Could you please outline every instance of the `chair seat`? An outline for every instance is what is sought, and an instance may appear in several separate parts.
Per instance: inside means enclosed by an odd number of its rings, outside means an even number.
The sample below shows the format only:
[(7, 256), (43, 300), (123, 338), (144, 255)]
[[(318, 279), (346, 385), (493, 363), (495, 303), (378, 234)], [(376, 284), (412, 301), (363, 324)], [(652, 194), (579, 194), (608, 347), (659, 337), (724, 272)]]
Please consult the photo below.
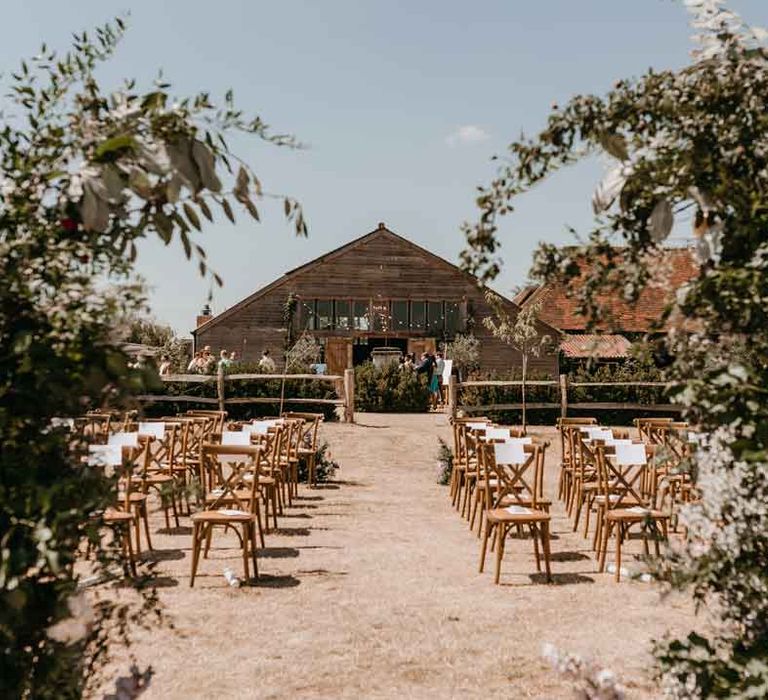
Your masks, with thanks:
[(637, 506), (630, 508), (620, 508), (608, 511), (607, 516), (607, 520), (620, 521), (635, 521), (639, 522), (649, 518), (656, 520), (669, 519), (669, 515), (654, 509), (648, 509)]
[[(529, 499), (517, 499), (510, 496), (506, 496), (502, 500), (499, 507), (503, 508), (514, 505), (521, 505), (530, 508), (532, 507), (532, 501)], [(537, 499), (537, 510), (541, 510), (548, 513), (553, 501), (549, 499)]]
[(128, 522), (136, 520), (134, 514), (112, 508), (108, 508), (103, 515), (103, 520), (108, 523), (117, 522)]
[(546, 512), (525, 507), (522, 509), (526, 512), (512, 513), (505, 508), (497, 508), (488, 512), (487, 517), (488, 521), (492, 523), (497, 522), (510, 522), (514, 523), (537, 522), (543, 522), (551, 520), (551, 516)]
[(241, 522), (245, 523), (254, 520), (255, 516), (253, 514), (237, 509), (231, 509), (224, 512), (217, 510), (207, 510), (194, 513), (191, 517), (191, 521), (196, 522), (222, 523), (231, 522)]

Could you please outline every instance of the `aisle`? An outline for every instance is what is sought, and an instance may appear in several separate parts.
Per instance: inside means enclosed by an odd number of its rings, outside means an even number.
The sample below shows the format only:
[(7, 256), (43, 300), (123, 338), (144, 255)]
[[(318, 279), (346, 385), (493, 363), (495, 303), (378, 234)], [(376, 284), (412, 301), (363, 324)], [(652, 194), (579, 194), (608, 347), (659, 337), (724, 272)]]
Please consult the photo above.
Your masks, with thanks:
[[(158, 674), (144, 698), (378, 698), (571, 697), (568, 690), (540, 659), (541, 643), (553, 642), (568, 650), (596, 654), (610, 667), (636, 677), (647, 664), (648, 639), (689, 615), (687, 603), (658, 604), (658, 595), (646, 584), (623, 584), (617, 589), (608, 576), (596, 576), (583, 539), (572, 534), (564, 518), (554, 519), (553, 569), (557, 586), (538, 584), (529, 542), (511, 542), (504, 563), (503, 586), (494, 587), (490, 573), (477, 574), (478, 541), (450, 506), (446, 488), (435, 484), (437, 436), (450, 437), (445, 415), (360, 415), (357, 425), (327, 424), (321, 430), (341, 468), (336, 482), (314, 490), (300, 489), (300, 499), (282, 520), (280, 533), (270, 536), (258, 564), (263, 577), (257, 587), (229, 589), (220, 573), (227, 564), (240, 571), (236, 551), (212, 553), (193, 589), (189, 589), (189, 534), (156, 536), (163, 589), (162, 598), (178, 629), (145, 633), (136, 651), (139, 662), (152, 663)], [(614, 614), (604, 614), (617, 594), (626, 601), (618, 628)], [(632, 697), (645, 696), (636, 685)], [(553, 474), (554, 454), (547, 475)]]

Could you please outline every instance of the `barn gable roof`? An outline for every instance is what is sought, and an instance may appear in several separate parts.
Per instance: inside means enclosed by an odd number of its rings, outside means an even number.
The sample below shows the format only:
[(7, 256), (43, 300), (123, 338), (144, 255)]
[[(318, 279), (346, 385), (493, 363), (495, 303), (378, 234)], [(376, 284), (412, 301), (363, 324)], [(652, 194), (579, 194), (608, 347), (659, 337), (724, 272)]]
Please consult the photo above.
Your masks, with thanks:
[[(384, 223), (379, 223), (378, 228), (310, 261), (288, 271), (280, 277), (233, 305), (196, 328), (192, 333), (194, 335), (201, 331), (207, 331), (243, 308), (256, 301), (269, 292), (285, 284), (300, 274), (331, 260), (348, 253), (372, 241), (382, 237), (388, 237), (396, 240), (399, 244), (410, 248), (463, 276), (474, 284), (479, 284), (477, 278), (460, 268), (456, 265), (387, 228)], [(519, 310), (519, 305), (500, 294), (503, 303), (514, 310)], [(541, 321), (542, 325), (546, 326), (548, 331), (558, 336), (560, 332), (545, 321)]]

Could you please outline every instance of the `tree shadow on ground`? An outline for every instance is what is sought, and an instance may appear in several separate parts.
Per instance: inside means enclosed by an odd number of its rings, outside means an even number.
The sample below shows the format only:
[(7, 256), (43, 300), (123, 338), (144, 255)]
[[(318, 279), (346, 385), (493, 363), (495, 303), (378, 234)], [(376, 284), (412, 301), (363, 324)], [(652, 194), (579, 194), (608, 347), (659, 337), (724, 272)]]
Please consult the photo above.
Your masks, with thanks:
[(299, 556), (299, 550), (292, 547), (268, 547), (257, 550), (257, 556), (260, 558), (293, 558)]
[(294, 500), (305, 501), (320, 501), (325, 500), (325, 496), (321, 496), (294, 496)]
[(291, 518), (310, 519), (313, 517), (312, 515), (303, 513), (284, 513), (279, 517), (284, 518)]
[(348, 571), (330, 571), (326, 569), (320, 568), (319, 569), (303, 570), (299, 570), (295, 573), (300, 576), (308, 576), (312, 575), (317, 576), (344, 576), (348, 575)]
[(359, 423), (359, 422), (354, 424), (358, 427), (376, 429), (388, 429), (392, 426), (386, 425), (374, 425)]
[(150, 586), (152, 588), (172, 588), (180, 586), (178, 579), (170, 576), (162, 576), (152, 579)]

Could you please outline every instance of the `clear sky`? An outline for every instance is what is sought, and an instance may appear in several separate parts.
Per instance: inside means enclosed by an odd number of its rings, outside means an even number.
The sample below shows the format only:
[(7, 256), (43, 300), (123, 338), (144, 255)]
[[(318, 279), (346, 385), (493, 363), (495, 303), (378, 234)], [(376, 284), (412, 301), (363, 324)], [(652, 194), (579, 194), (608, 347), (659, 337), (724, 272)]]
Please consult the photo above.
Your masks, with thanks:
[[(214, 312), (221, 311), (285, 271), (372, 230), (379, 222), (454, 262), (462, 248), (461, 221), (474, 217), (474, 189), (495, 173), (490, 157), (523, 131), (535, 131), (542, 123), (551, 105), (579, 92), (603, 93), (618, 78), (641, 75), (648, 67), (676, 67), (687, 61), (690, 30), (683, 4), (669, 0), (338, 0), (218, 0), (214, 2), (163, 0), (3, 0), (3, 21), (0, 25), (0, 72), (15, 68), (20, 58), (35, 54), (41, 42), (65, 49), (71, 32), (86, 29), (130, 10), (130, 28), (119, 51), (102, 75), (107, 86), (131, 75), (148, 84), (161, 67), (180, 95), (203, 89), (220, 96), (231, 86), (242, 109), (258, 113), (279, 132), (291, 132), (311, 147), (294, 153), (249, 140), (237, 141), (238, 151), (252, 164), (267, 189), (296, 196), (305, 207), (310, 229), (309, 240), (296, 239), (276, 206), (265, 206), (260, 225), (241, 215), (235, 227), (225, 222), (211, 226), (199, 237), (226, 286), (214, 292)], [(566, 224), (585, 229), (591, 217), (589, 197), (603, 166), (595, 161), (568, 171), (521, 199), (517, 211), (507, 220), (503, 238), (504, 271), (496, 286), (503, 292), (525, 281), (532, 251), (539, 241), (570, 242)], [(186, 334), (207, 297), (208, 287), (176, 245), (168, 249), (154, 242), (142, 246), (138, 268), (150, 285), (153, 315)], [(733, 0), (729, 5), (753, 24), (768, 26), (768, 0)]]

